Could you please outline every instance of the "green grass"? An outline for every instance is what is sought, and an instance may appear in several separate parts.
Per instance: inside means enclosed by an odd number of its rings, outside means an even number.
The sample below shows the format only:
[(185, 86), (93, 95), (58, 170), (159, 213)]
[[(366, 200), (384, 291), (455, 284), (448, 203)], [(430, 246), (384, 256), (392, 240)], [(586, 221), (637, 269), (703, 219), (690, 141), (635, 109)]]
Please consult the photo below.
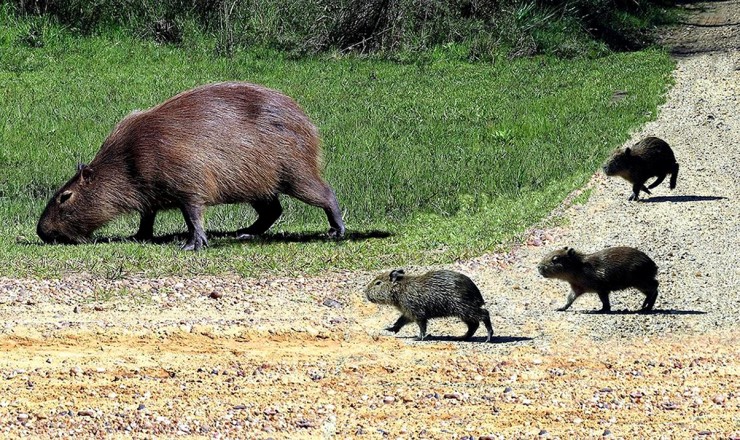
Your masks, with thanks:
[[(492, 64), (447, 61), (443, 49), (419, 62), (404, 64), (348, 57), (291, 60), (271, 52), (238, 52), (231, 58), (216, 57), (206, 46), (183, 49), (156, 45), (113, 32), (101, 36), (77, 37), (39, 18), (34, 23), (43, 30), (43, 47), (31, 48), (23, 39), (32, 23), (0, 15), (0, 76), (0, 254), (0, 275), (55, 276), (68, 272), (88, 272), (112, 278), (135, 272), (148, 275), (222, 273), (257, 275), (266, 271), (297, 273), (339, 269), (370, 268), (446, 262), (497, 248), (543, 217), (572, 189), (583, 184), (613, 148), (626, 140), (630, 130), (653, 118), (669, 84), (672, 64), (665, 53), (654, 50), (564, 61), (548, 57), (509, 60), (501, 59)], [(339, 241), (312, 240), (307, 242), (269, 239), (248, 243), (212, 238), (210, 247), (201, 253), (183, 253), (176, 244), (101, 243), (75, 246), (42, 246), (34, 227), (46, 201), (73, 173), (77, 161), (89, 162), (113, 126), (130, 111), (152, 106), (183, 90), (210, 81), (244, 80), (274, 87), (297, 99), (321, 130), (324, 144), (325, 177), (336, 190), (349, 231), (360, 235), (373, 231), (389, 231), (390, 237)], [(271, 232), (314, 236), (328, 228), (323, 211), (285, 197), (285, 214)], [(206, 214), (206, 229), (232, 231), (249, 224), (254, 217), (249, 205), (211, 207)], [(137, 217), (127, 215), (96, 233), (98, 237), (127, 236), (136, 231)], [(157, 218), (155, 235), (185, 231), (182, 215), (173, 211)], [(610, 98), (615, 90), (627, 90), (628, 98), (612, 105)]]

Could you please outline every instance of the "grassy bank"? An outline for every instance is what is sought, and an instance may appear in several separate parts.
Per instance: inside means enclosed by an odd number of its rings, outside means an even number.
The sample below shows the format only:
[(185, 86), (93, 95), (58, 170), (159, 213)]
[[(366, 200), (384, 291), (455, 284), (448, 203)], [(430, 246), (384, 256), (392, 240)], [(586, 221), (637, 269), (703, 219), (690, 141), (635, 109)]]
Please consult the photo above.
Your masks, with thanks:
[[(272, 52), (242, 51), (231, 57), (217, 57), (212, 51), (186, 50), (139, 40), (118, 32), (82, 38), (48, 23), (42, 48), (26, 44), (30, 22), (3, 17), (7, 25), (0, 28), (0, 198), (0, 275), (56, 275), (69, 271), (87, 271), (110, 277), (132, 272), (152, 275), (237, 272), (249, 276), (268, 270), (299, 272), (444, 262), (493, 249), (545, 215), (572, 189), (582, 184), (612, 149), (627, 139), (629, 130), (652, 118), (666, 90), (672, 65), (667, 55), (655, 50), (565, 61), (549, 57), (497, 61), (485, 64), (450, 61), (445, 51), (456, 51), (456, 46), (438, 49), (422, 60), (407, 64), (344, 57), (292, 60)], [(102, 243), (78, 246), (42, 246), (35, 235), (35, 224), (49, 196), (74, 173), (75, 163), (90, 161), (113, 125), (132, 110), (150, 107), (180, 91), (206, 82), (241, 79), (274, 87), (297, 99), (321, 130), (324, 142), (325, 176), (336, 190), (350, 233), (349, 241), (327, 242), (317, 236), (328, 227), (323, 212), (285, 197), (283, 218), (272, 230), (276, 235), (254, 243), (239, 243), (226, 239), (212, 239), (210, 248), (198, 254), (182, 253), (175, 244)], [(254, 219), (249, 206), (221, 206), (206, 211), (207, 230), (234, 231)], [(123, 237), (134, 233), (138, 219), (132, 216), (116, 220), (96, 235), (100, 237)], [(154, 234), (172, 234), (186, 230), (180, 213), (172, 212), (158, 217)], [(611, 97), (616, 90), (627, 91), (627, 98), (613, 103)], [(373, 239), (376, 231), (393, 235)]]

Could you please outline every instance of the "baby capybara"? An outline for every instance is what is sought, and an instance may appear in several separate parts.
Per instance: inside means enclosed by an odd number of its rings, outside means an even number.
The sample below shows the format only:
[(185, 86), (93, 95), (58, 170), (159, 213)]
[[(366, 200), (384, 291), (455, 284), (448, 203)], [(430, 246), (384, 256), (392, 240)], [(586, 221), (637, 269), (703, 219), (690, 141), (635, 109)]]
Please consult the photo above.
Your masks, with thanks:
[(419, 327), (419, 340), (425, 340), (427, 321), (432, 318), (447, 317), (457, 317), (467, 324), (469, 330), (461, 339), (467, 340), (473, 336), (482, 320), (487, 330), (486, 343), (490, 341), (493, 332), (488, 311), (482, 308), (484, 301), (478, 288), (470, 278), (460, 273), (447, 270), (432, 271), (418, 276), (405, 275), (404, 270), (398, 269), (378, 276), (366, 287), (365, 292), (367, 298), (370, 302), (395, 306), (402, 313), (397, 321), (385, 330), (397, 333), (404, 326), (415, 321)]
[(588, 292), (597, 292), (602, 303), (601, 312), (607, 312), (611, 310), (609, 299), (609, 292), (634, 287), (647, 295), (640, 311), (648, 311), (653, 309), (657, 296), (658, 282), (655, 278), (657, 273), (657, 266), (645, 253), (630, 247), (614, 247), (590, 254), (583, 254), (570, 247), (566, 247), (554, 251), (544, 257), (538, 266), (539, 273), (546, 278), (555, 278), (567, 281), (572, 289), (567, 298), (566, 304), (557, 311), (566, 311), (581, 294)]
[[(630, 201), (639, 199), (639, 194), (641, 190), (648, 194), (652, 194), (649, 190), (662, 183), (667, 174), (671, 174), (670, 189), (675, 189), (679, 166), (669, 145), (663, 140), (656, 137), (647, 137), (630, 148), (616, 151), (603, 167), (604, 173), (609, 176), (619, 176), (633, 184), (633, 194), (629, 197)], [(645, 182), (652, 177), (658, 177), (648, 188), (644, 186)]]
[(205, 85), (182, 93), (148, 110), (134, 112), (124, 118), (113, 130), (89, 165), (80, 165), (76, 174), (49, 201), (38, 223), (37, 233), (44, 242), (78, 243), (86, 241), (94, 231), (122, 213), (138, 212), (142, 218), (135, 239), (152, 239), (154, 221), (158, 210), (180, 208), (188, 228), (188, 238), (182, 249), (197, 250), (208, 244), (202, 222), (206, 206), (247, 202), (257, 211), (258, 218), (252, 225), (236, 232), (242, 238), (264, 233), (283, 212), (277, 195), (283, 192), (311, 205), (324, 208), (330, 224), (329, 236), (342, 236), (345, 230), (340, 210), (333, 190), (320, 176), (320, 141), (317, 129), (297, 104), (290, 98), (274, 90), (248, 83), (232, 82)]

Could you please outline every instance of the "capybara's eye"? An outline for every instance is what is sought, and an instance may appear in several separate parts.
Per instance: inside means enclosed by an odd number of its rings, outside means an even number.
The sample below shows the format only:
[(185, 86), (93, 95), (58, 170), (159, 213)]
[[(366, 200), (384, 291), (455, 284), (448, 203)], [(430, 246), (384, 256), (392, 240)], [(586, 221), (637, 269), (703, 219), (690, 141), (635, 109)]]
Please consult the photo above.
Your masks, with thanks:
[(71, 198), (72, 194), (72, 192), (70, 191), (66, 191), (59, 195), (59, 203), (61, 204), (65, 202)]
[(375, 284), (376, 286), (381, 284), (381, 281), (379, 280), (378, 281), (377, 280)]

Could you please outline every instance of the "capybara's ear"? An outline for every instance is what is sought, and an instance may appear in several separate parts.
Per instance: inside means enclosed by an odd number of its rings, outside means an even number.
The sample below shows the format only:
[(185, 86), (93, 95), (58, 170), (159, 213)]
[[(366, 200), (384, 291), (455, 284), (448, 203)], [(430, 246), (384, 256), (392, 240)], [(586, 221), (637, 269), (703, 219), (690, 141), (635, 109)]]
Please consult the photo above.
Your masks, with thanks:
[(87, 167), (87, 165), (83, 163), (78, 163), (77, 166), (77, 170), (78, 172), (83, 170), (83, 169)]
[(405, 274), (405, 273), (403, 269), (396, 269), (398, 270), (393, 270), (390, 274), (390, 279), (392, 282), (396, 282), (403, 278)]
[(575, 254), (575, 249), (571, 248), (568, 248), (567, 254), (569, 257), (573, 257)]
[(625, 155), (630, 156), (631, 154), (631, 148), (629, 147), (628, 146), (625, 150)]
[(92, 181), (94, 173), (93, 169), (87, 166), (84, 166), (80, 171), (80, 183), (83, 184), (88, 184)]

